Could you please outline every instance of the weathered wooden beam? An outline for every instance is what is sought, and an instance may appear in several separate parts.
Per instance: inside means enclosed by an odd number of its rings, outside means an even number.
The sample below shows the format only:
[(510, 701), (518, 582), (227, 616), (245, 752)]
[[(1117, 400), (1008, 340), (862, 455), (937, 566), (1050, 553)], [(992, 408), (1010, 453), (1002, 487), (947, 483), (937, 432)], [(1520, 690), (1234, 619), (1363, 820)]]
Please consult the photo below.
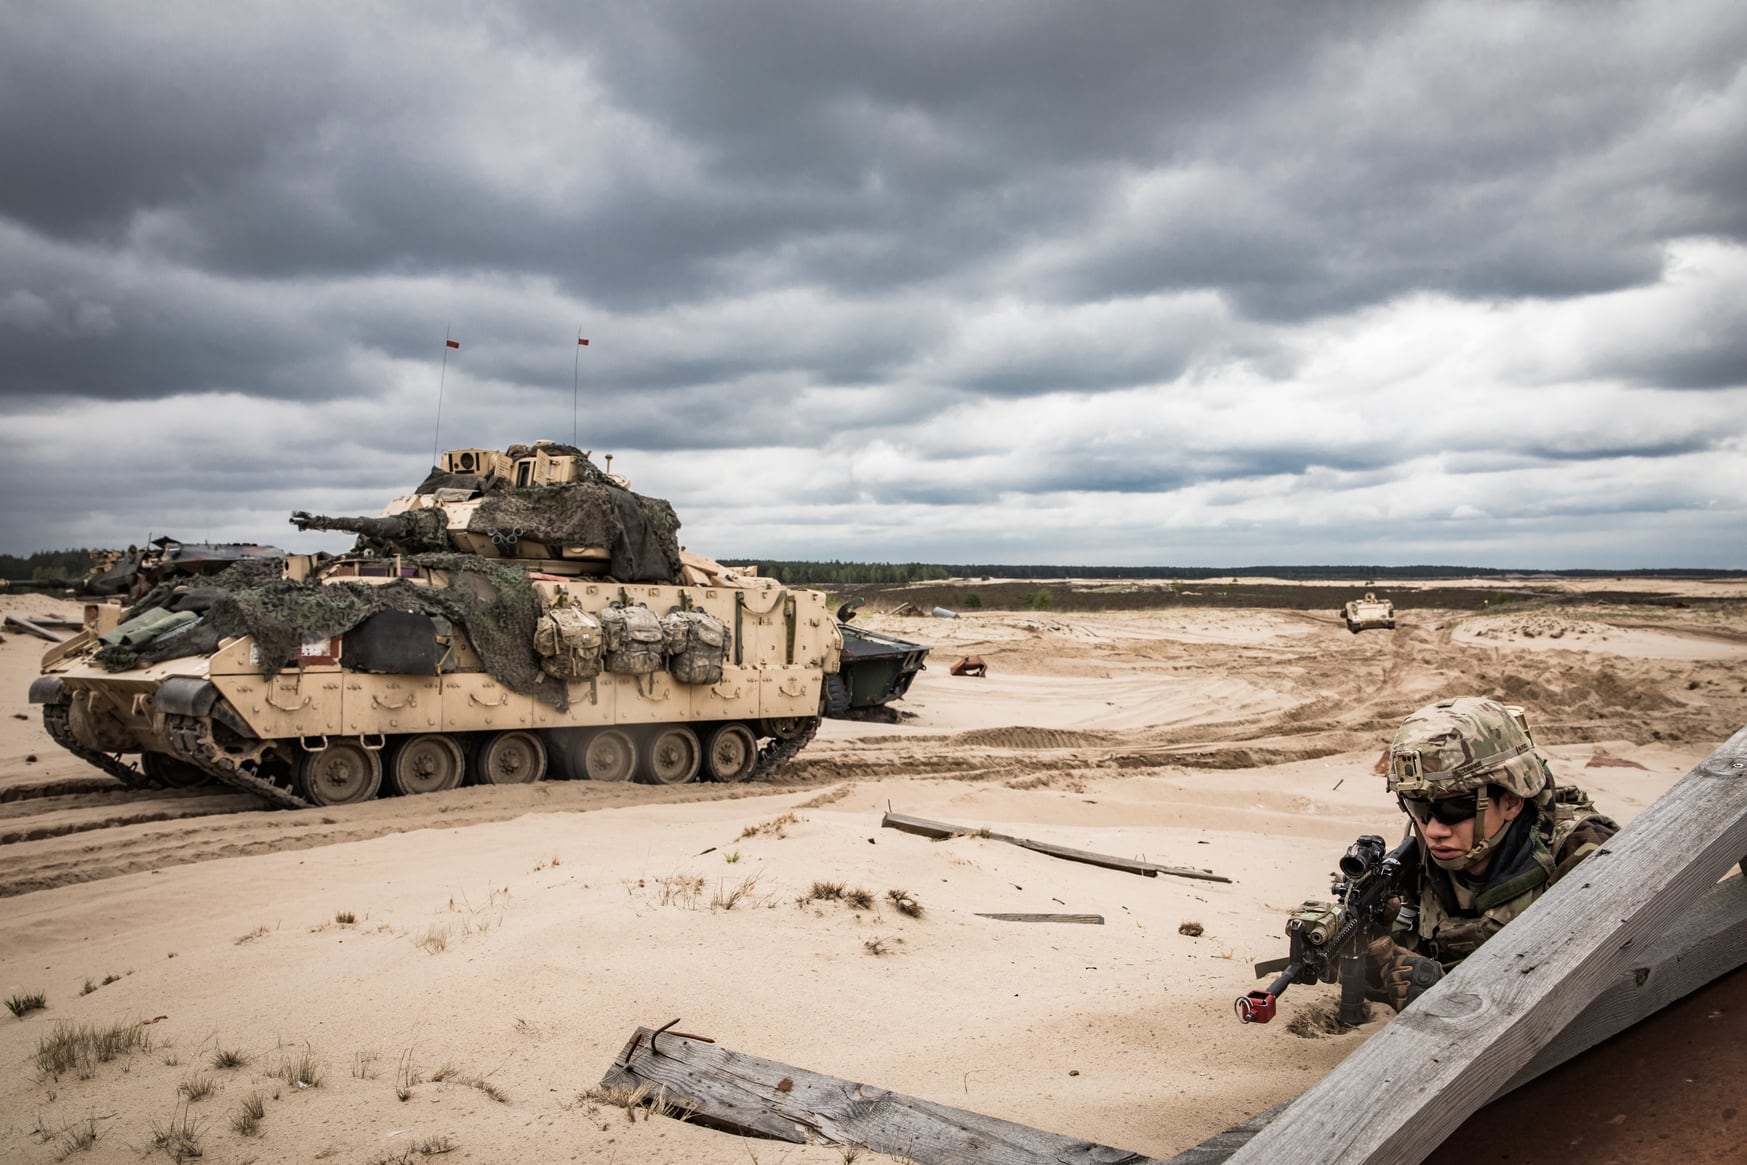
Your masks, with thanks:
[(56, 633), (30, 619), (14, 615), (7, 615), (4, 619), (4, 626), (13, 628), (57, 644), (63, 641), (66, 637)]
[(974, 1162), (978, 1165), (1161, 1165), (1154, 1158), (945, 1106), (861, 1083), (822, 1075), (674, 1034), (639, 1027), (601, 1081), (604, 1087), (647, 1087), (651, 1097), (659, 1095), (668, 1105), (688, 1109), (700, 1123), (799, 1144), (815, 1140), (863, 1148), (923, 1165)]
[[(1490, 1099), (1495, 1100), (1651, 1016), (1663, 1008), (1747, 963), (1747, 879), (1730, 877), (1712, 887), (1696, 905), (1613, 981), (1599, 996)], [(1285, 1101), (1169, 1159), (1168, 1165), (1219, 1165), (1287, 1108), (1291, 1101)]]
[(1209, 881), (1230, 882), (1230, 878), (1201, 869), (1174, 867), (1090, 852), (971, 827), (958, 826), (909, 816), (888, 811), (882, 819), (882, 826), (933, 838), (938, 840), (961, 836), (979, 837), (1009, 843), (1052, 856), (1151, 877), (1161, 874)]
[(1747, 852), (1747, 729), (1742, 729), (1691, 771), (1571, 874), (1292, 1104), (1229, 1159), (1234, 1165), (1284, 1161), (1413, 1165), (1522, 1070)]
[(1050, 913), (989, 913), (977, 912), (975, 916), (1003, 921), (1064, 923), (1102, 925), (1105, 921), (1104, 916), (1097, 914)]

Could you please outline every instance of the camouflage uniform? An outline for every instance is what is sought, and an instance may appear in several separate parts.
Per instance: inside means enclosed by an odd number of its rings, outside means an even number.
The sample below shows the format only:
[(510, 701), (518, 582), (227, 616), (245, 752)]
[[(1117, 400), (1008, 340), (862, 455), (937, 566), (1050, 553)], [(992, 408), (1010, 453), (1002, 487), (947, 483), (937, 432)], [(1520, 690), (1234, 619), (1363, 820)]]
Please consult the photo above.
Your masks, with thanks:
[[(1404, 721), (1391, 746), (1389, 789), (1404, 800), (1473, 792), (1477, 795), (1473, 848), (1459, 858), (1439, 862), (1422, 850), (1415, 887), (1405, 898), (1393, 933), (1372, 943), (1367, 952), (1367, 998), (1391, 1004), (1397, 1012), (1519, 914), (1582, 859), (1619, 830), (1617, 824), (1597, 811), (1587, 793), (1576, 787), (1557, 787), (1545, 760), (1535, 749), (1522, 711), (1490, 700), (1460, 697), (1423, 708)], [(1494, 786), (1523, 797), (1523, 810), (1506, 828), (1489, 834), (1486, 819)], [(1488, 856), (1485, 872), (1475, 879), (1462, 868)]]

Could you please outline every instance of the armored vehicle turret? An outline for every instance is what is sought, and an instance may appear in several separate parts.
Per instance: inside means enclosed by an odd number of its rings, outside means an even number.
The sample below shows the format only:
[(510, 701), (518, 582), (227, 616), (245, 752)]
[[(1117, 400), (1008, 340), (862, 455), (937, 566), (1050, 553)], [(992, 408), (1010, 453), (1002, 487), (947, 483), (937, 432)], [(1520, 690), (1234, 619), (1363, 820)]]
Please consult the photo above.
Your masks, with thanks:
[(350, 552), (245, 561), (197, 586), (161, 584), (130, 607), (94, 605), (82, 633), (48, 651), (30, 692), (56, 742), (132, 786), (223, 782), (287, 807), (351, 803), (387, 792), (418, 795), (470, 783), (520, 783), (552, 776), (611, 781), (744, 781), (773, 770), (804, 747), (833, 699), (844, 640), (823, 596), (686, 552), (677, 542), (678, 519), (665, 501), (640, 495), (573, 446), (543, 441), (527, 447), (449, 450), (420, 486), (371, 517), (292, 516), (298, 528), (346, 531), (358, 536)]

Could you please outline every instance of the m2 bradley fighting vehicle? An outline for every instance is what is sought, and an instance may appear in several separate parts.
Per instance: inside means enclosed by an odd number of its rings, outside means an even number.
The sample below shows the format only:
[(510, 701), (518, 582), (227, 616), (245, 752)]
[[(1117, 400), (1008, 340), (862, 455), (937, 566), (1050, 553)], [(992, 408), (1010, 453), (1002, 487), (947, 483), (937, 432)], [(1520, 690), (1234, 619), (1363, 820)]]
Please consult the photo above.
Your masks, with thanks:
[(347, 530), (359, 536), (351, 552), (242, 563), (202, 585), (160, 586), (131, 607), (93, 606), (84, 632), (50, 649), (29, 692), (57, 743), (132, 786), (225, 783), (285, 807), (352, 803), (388, 791), (411, 795), (473, 783), (522, 783), (551, 775), (606, 781), (744, 781), (773, 770), (812, 739), (838, 679), (843, 638), (821, 592), (801, 590), (688, 553), (677, 542), (678, 521), (667, 502), (637, 494), (574, 447), (543, 441), (532, 446), (448, 451), (415, 493), (393, 500), (376, 519), (293, 515), (299, 529)]
[(1378, 599), (1373, 592), (1367, 591), (1363, 598), (1348, 601), (1340, 612), (1350, 632), (1355, 633), (1369, 629), (1395, 629), (1396, 617), (1392, 601), (1388, 599)]

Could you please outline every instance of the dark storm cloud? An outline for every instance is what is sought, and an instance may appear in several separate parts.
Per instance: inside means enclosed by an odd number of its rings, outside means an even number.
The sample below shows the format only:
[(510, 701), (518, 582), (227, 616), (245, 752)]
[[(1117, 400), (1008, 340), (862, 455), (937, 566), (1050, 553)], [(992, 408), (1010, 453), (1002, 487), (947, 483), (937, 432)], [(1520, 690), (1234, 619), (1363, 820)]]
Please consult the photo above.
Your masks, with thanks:
[[(560, 2), (262, 6), (73, 0), (0, 8), (0, 405), (52, 441), (56, 410), (146, 402), (170, 419), (255, 401), (280, 427), (197, 471), (195, 489), (156, 500), (192, 509), (201, 495), (261, 499), (263, 512), (352, 473), (351, 506), (413, 481), (429, 454), (438, 382), (447, 394), (442, 439), (494, 444), (573, 432), (584, 445), (732, 458), (745, 449), (821, 458), (819, 497), (877, 496), (939, 507), (1062, 492), (1136, 500), (1188, 486), (1331, 477), (1362, 490), (1435, 461), (1496, 464), (1498, 473), (1711, 455), (1736, 428), (1747, 363), (1738, 305), (1747, 218), (1747, 8), (1725, 3), (1106, 3), (1096, 9), (1030, 0), (822, 5), (789, 0), (632, 5)], [(1545, 348), (1505, 327), (1511, 353), (1414, 380), (1456, 336), (1412, 318), (1427, 358), (1403, 359), (1389, 330), (1417, 303), (1445, 317), (1667, 292), (1696, 239), (1711, 250), (1675, 309), (1660, 298), (1564, 325)], [(1475, 370), (1505, 378), (1511, 423), (1428, 436), (1377, 419), (1434, 411)], [(1574, 414), (1569, 386), (1592, 378), (1670, 391), (1631, 405), (1662, 421), (1705, 399), (1705, 422), (1652, 424)], [(1401, 370), (1368, 413), (1337, 380), (1379, 384), (1365, 360)], [(100, 508), (127, 475), (51, 505)], [(993, 435), (1029, 451), (998, 466), (984, 452)], [(1525, 400), (1543, 390), (1564, 402), (1546, 425)], [(439, 374), (445, 327), (464, 345)], [(1178, 394), (1205, 409), (1177, 425)], [(1156, 389), (1144, 417), (1119, 412)], [(574, 329), (596, 341), (575, 364)]]

